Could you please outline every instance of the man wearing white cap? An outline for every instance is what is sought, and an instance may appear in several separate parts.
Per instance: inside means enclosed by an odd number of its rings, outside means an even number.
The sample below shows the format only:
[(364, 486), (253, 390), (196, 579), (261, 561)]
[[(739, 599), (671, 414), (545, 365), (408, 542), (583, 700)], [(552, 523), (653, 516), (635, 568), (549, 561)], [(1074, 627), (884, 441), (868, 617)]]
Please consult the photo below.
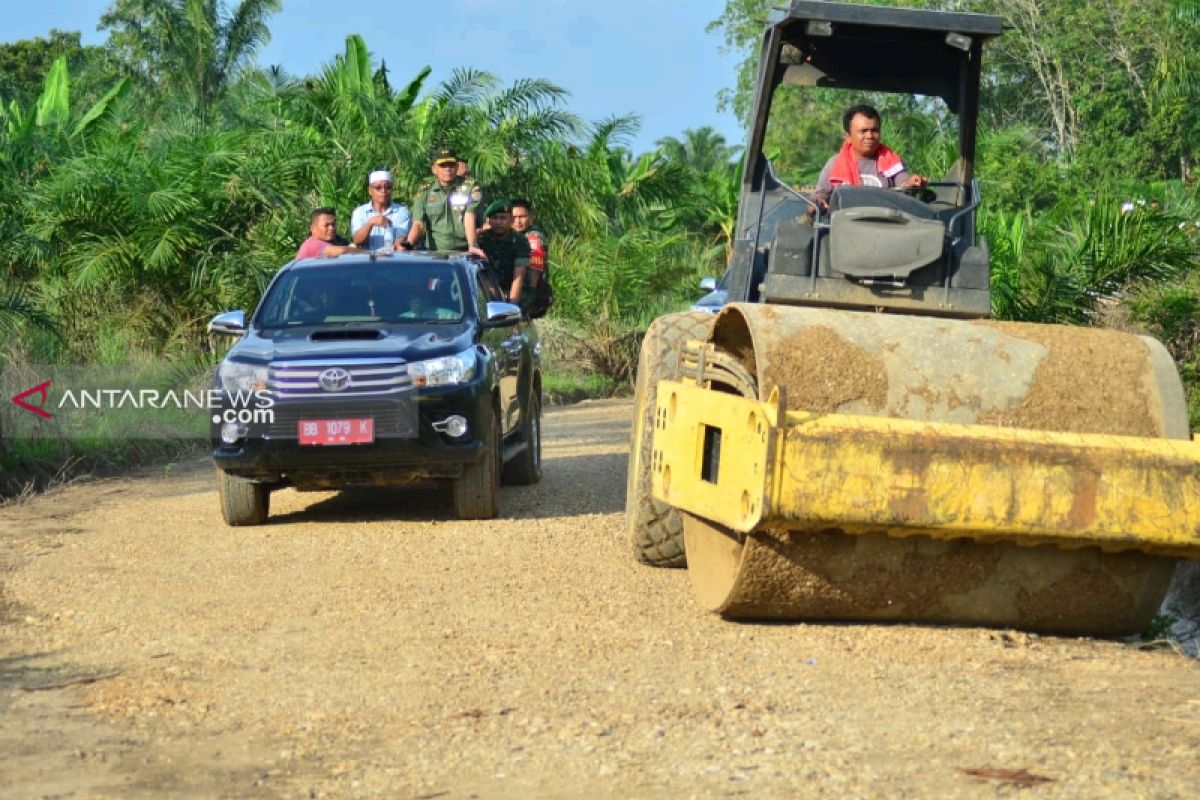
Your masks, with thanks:
[(353, 242), (360, 247), (373, 251), (400, 249), (405, 242), (412, 223), (412, 215), (406, 207), (392, 201), (393, 177), (389, 171), (380, 169), (371, 172), (368, 178), (370, 201), (356, 208), (352, 213), (350, 229)]

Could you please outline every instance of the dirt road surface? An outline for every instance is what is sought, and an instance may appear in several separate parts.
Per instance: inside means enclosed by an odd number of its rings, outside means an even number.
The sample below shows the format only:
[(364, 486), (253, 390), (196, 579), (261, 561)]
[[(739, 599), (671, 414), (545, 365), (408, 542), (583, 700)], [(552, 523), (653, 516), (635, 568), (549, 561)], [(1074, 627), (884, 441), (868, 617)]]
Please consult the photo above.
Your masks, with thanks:
[(550, 411), (546, 417), (546, 478), (537, 487), (504, 489), (501, 520), (464, 523), (451, 518), (449, 493), (427, 490), (274, 495), (270, 525), (233, 530), (220, 521), (211, 469), (203, 460), (152, 475), (73, 486), (0, 511), (0, 796), (8, 798), (318, 797), (411, 798), (993, 798), (1191, 798), (1200, 786), (1200, 670), (1195, 659), (1121, 643), (972, 629), (896, 626), (729, 623), (696, 609), (684, 573), (635, 565), (622, 538), (622, 511), (630, 403), (606, 400)]

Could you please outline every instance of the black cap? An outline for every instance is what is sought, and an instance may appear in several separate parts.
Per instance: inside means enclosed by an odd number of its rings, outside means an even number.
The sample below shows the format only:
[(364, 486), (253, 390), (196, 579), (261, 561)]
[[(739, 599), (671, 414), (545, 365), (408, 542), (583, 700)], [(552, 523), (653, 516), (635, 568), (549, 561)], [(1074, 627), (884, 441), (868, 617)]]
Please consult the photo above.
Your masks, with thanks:
[(453, 149), (448, 147), (444, 147), (437, 150), (434, 157), (434, 164), (439, 165), (447, 163), (457, 163), (458, 159)]

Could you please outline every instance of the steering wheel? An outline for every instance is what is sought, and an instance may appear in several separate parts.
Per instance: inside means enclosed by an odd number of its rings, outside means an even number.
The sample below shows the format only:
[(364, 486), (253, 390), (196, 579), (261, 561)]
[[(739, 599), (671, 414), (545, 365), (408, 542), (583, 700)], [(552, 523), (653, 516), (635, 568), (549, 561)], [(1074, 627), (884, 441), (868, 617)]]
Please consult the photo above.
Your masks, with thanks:
[(937, 195), (927, 184), (924, 186), (902, 186), (892, 187), (892, 191), (901, 193), (925, 203), (929, 203), (937, 199)]

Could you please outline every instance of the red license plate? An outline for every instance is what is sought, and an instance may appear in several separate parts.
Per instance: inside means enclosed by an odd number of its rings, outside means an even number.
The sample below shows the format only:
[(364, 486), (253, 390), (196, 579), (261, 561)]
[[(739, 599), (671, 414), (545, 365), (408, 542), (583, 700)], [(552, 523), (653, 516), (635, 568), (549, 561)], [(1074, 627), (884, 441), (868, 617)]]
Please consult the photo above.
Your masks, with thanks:
[(340, 445), (370, 443), (374, 441), (374, 418), (355, 418), (349, 419), (301, 420), (298, 424), (298, 437), (300, 445)]

